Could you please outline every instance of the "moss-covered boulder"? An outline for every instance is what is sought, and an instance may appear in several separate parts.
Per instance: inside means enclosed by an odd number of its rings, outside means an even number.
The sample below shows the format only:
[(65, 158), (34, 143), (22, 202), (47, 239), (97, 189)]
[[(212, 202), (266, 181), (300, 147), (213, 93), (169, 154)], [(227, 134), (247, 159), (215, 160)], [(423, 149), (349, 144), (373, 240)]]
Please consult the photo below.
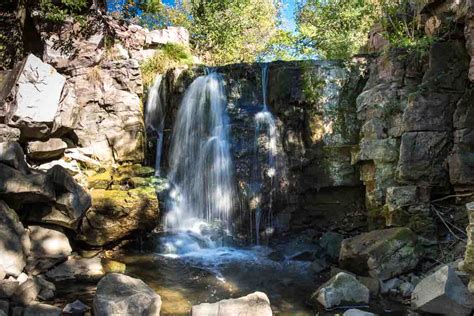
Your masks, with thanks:
[(135, 232), (152, 230), (158, 223), (158, 217), (159, 213), (158, 202), (154, 186), (146, 186), (127, 190), (112, 190), (96, 189), (91, 191), (92, 201), (92, 206), (86, 214), (82, 222), (79, 238), (89, 244), (95, 246), (101, 246), (126, 237)]
[(359, 275), (368, 275), (378, 278), (382, 280), (386, 280), (411, 270), (417, 265), (419, 260), (422, 255), (422, 248), (419, 243), (417, 235), (409, 229), (404, 227), (379, 230), (377, 230), (362, 234), (352, 238), (346, 239), (342, 242), (340, 254), (340, 264), (341, 268), (346, 269)]

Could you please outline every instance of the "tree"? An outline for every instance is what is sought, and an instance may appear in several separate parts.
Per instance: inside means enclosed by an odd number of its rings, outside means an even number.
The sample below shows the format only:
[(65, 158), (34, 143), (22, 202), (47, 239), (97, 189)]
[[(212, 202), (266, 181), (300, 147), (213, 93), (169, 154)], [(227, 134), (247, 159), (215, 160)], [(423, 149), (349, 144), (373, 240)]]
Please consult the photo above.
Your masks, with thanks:
[(316, 54), (324, 58), (333, 59), (342, 59), (347, 58), (359, 52), (360, 48), (367, 42), (367, 35), (370, 28), (376, 20), (378, 15), (378, 8), (374, 1), (364, 0), (308, 0), (299, 6), (297, 16), (297, 26), (300, 36), (302, 51), (305, 54)]
[(257, 55), (263, 51), (276, 32), (279, 4), (272, 0), (262, 0), (258, 1), (250, 0), (192, 0), (191, 12), (193, 25), (191, 29), (193, 43), (198, 51), (203, 52), (204, 61), (211, 64), (223, 64), (233, 62), (245, 62), (254, 61)]

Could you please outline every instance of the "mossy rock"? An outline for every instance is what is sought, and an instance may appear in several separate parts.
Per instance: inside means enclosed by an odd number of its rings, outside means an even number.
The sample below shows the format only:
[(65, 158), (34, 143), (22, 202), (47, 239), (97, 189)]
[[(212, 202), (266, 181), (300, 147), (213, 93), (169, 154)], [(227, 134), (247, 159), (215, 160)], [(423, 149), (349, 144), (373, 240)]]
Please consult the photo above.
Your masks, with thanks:
[(107, 189), (110, 185), (112, 182), (112, 172), (109, 170), (106, 171), (101, 173), (97, 173), (92, 175), (87, 178), (88, 183), (88, 187), (92, 189)]
[(159, 205), (154, 186), (147, 186), (127, 190), (107, 190), (99, 189), (91, 191), (92, 201), (92, 206), (87, 212), (80, 229), (79, 239), (93, 246), (102, 246), (129, 236), (136, 232), (143, 231), (149, 231), (157, 226), (159, 219)]
[(341, 268), (346, 269), (359, 275), (370, 276), (384, 280), (392, 278), (415, 268), (423, 253), (423, 250), (416, 234), (408, 228), (404, 227), (396, 228), (377, 230), (362, 234), (349, 239), (345, 239), (342, 243), (340, 255), (340, 264)]

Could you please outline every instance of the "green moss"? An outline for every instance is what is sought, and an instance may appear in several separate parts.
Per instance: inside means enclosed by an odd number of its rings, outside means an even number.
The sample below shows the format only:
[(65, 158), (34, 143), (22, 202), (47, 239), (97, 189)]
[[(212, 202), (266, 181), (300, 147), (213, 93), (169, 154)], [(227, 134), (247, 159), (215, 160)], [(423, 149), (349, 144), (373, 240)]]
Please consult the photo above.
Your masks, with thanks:
[(89, 188), (100, 189), (107, 189), (110, 185), (112, 182), (112, 174), (110, 170), (100, 173), (94, 174), (88, 177), (88, 184)]

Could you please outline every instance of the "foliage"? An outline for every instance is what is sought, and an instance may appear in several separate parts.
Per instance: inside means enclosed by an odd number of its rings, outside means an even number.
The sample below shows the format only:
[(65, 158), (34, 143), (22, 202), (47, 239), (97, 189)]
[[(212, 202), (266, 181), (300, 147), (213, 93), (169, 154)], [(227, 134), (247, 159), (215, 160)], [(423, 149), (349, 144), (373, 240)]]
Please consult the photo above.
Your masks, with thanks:
[(149, 28), (160, 28), (170, 25), (186, 27), (190, 32), (192, 45), (205, 62), (210, 65), (234, 62), (245, 62), (254, 61), (258, 55), (266, 49), (276, 34), (280, 4), (279, 0), (188, 0), (176, 1), (175, 6), (171, 7), (163, 4), (160, 0), (128, 0), (123, 9), (124, 18), (136, 19), (143, 25)]
[(393, 47), (406, 49), (408, 52), (420, 55), (424, 55), (434, 40), (434, 38), (425, 34), (419, 15), (417, 8), (421, 8), (425, 0), (417, 0), (413, 1), (405, 0), (378, 0), (378, 4), (381, 10), (382, 14), (380, 21), (385, 31), (384, 34)]
[(299, 6), (297, 16), (297, 25), (301, 38), (300, 38), (302, 50), (304, 54), (316, 53), (322, 57), (330, 59), (342, 59), (356, 54), (359, 50), (367, 41), (367, 35), (376, 18), (375, 14), (376, 10), (374, 3), (366, 0), (308, 0)]
[(297, 38), (292, 32), (286, 31), (282, 29), (278, 29), (269, 41), (266, 47), (263, 51), (258, 57), (258, 61), (264, 61), (281, 60), (286, 61), (295, 59), (297, 52), (296, 46), (297, 44)]
[(169, 69), (182, 65), (190, 65), (194, 63), (193, 57), (188, 47), (182, 45), (174, 44), (167, 44), (161, 49), (156, 50), (155, 55), (144, 63), (141, 66), (143, 81), (144, 85), (147, 86), (151, 85), (157, 73), (165, 73)]
[(418, 10), (426, 0), (306, 0), (298, 9), (297, 24), (300, 35), (299, 43), (303, 53), (316, 53), (322, 57), (332, 59), (343, 59), (348, 58), (359, 52), (367, 42), (367, 35), (371, 27), (378, 22), (382, 25), (384, 30), (383, 35), (388, 40), (393, 48), (402, 48), (415, 53), (424, 53), (434, 39), (425, 34), (420, 22)]
[(39, 15), (46, 20), (55, 23), (60, 23), (64, 21), (68, 16), (76, 16), (81, 13), (87, 8), (88, 4), (88, 0), (62, 0), (58, 1), (46, 0), (39, 0)]
[(279, 4), (271, 0), (254, 1), (250, 0), (192, 0), (191, 12), (193, 25), (191, 29), (193, 43), (198, 50), (202, 52), (204, 61), (210, 64), (223, 64), (233, 62), (245, 62), (254, 61), (256, 56), (264, 50), (276, 31)]

